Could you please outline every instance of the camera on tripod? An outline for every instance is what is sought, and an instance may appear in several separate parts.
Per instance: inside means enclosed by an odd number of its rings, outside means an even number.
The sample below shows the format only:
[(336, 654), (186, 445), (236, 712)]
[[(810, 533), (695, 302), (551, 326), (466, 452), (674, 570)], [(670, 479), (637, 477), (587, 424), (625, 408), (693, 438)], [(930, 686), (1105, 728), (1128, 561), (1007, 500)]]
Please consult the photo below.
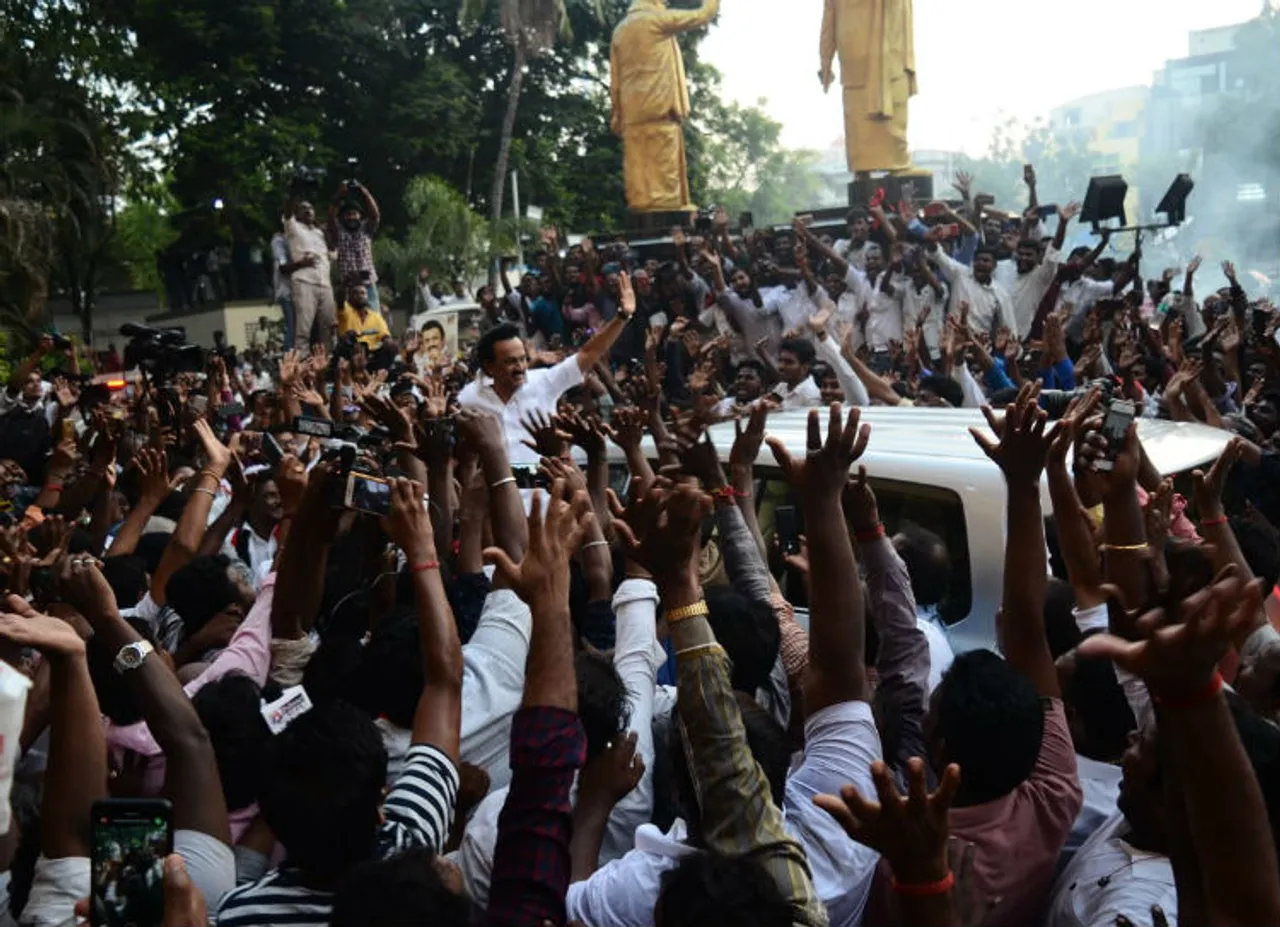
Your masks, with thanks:
[(203, 371), (205, 364), (205, 352), (199, 346), (187, 344), (185, 328), (180, 327), (159, 329), (137, 323), (127, 323), (120, 328), (120, 334), (130, 339), (125, 348), (124, 357), (126, 369), (139, 368), (153, 383), (164, 384), (179, 373), (197, 373)]

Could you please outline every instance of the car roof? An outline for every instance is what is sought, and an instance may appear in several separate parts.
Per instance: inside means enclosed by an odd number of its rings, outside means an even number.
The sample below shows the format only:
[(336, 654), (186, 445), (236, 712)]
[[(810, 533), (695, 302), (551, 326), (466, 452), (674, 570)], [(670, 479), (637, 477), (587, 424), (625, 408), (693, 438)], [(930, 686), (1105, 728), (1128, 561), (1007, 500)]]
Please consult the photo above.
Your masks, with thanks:
[[(971, 426), (990, 432), (984, 417), (979, 409), (947, 409), (916, 407), (867, 407), (862, 410), (862, 422), (871, 425), (872, 432), (867, 457), (871, 459), (904, 456), (985, 462), (987, 458), (968, 431)], [(1210, 462), (1220, 454), (1231, 436), (1229, 432), (1199, 424), (1139, 418), (1139, 434), (1148, 457), (1161, 475), (1178, 473)], [(794, 455), (806, 448), (808, 410), (771, 412), (767, 420), (766, 433), (778, 437)], [(736, 432), (733, 421), (711, 427), (710, 432), (721, 458), (726, 460)], [(772, 453), (767, 446), (762, 446), (757, 465), (774, 465)], [(822, 427), (826, 432), (827, 410), (821, 409)]]

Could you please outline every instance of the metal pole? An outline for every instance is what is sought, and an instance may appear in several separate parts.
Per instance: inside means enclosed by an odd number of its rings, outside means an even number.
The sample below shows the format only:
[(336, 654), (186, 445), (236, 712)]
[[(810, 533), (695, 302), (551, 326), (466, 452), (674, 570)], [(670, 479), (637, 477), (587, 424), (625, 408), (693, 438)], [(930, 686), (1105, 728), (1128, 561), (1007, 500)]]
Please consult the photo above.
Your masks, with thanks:
[(520, 232), (521, 216), (518, 180), (518, 173), (515, 169), (511, 171), (512, 199), (515, 226), (514, 230), (516, 242), (518, 262), (520, 266), (524, 266), (524, 258)]

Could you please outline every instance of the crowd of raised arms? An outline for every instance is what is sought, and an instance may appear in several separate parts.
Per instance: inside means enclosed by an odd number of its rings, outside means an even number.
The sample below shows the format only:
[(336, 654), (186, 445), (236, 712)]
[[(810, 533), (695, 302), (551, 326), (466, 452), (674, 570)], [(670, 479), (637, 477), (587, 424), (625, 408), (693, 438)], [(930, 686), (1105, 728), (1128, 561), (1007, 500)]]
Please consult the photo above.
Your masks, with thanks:
[[(678, 261), (638, 263), (623, 245), (546, 247), (514, 290), (480, 289), (481, 336), (468, 357), (448, 357), (427, 273), (411, 331), (396, 339), (377, 308), (361, 210), (342, 210), (348, 242), (326, 242), (307, 203), (291, 210), (276, 253), (297, 351), (212, 352), (203, 373), (127, 371), (123, 390), (81, 374), (76, 351), (45, 338), (0, 393), (0, 659), (31, 678), (0, 858), (7, 895), (0, 921), (59, 926), (91, 908), (91, 810), (100, 798), (161, 796), (172, 802), (174, 852), (164, 866), (165, 927), (561, 925), (596, 927), (786, 927), (790, 925), (1280, 925), (1280, 596), (1280, 455), (1275, 448), (1280, 379), (1275, 308), (1247, 296), (1227, 263), (1223, 289), (1195, 288), (1199, 261), (1144, 281), (1140, 256), (1116, 263), (1097, 249), (1060, 250), (1077, 207), (1043, 210), (1032, 208), (1009, 215), (959, 181), (964, 204), (854, 209), (845, 240), (822, 240), (801, 220), (788, 233), (731, 235), (722, 214), (700, 236), (675, 232)], [(1006, 482), (1003, 583), (994, 649), (952, 653), (938, 613), (960, 569), (945, 537), (925, 523), (884, 525), (862, 457), (878, 440), (862, 406), (981, 407), (973, 438)], [(1238, 433), (1179, 496), (1146, 456), (1136, 422), (1121, 436), (1103, 427), (1112, 400), (1129, 399), (1140, 417), (1202, 422)], [(791, 447), (770, 434), (771, 418), (808, 406), (807, 441)], [(780, 550), (774, 516), (780, 501), (803, 516), (803, 543)], [(351, 472), (386, 480), (384, 513), (362, 497)], [(732, 417), (737, 437), (717, 450), (705, 429)], [(343, 270), (344, 300), (334, 300), (327, 247)]]

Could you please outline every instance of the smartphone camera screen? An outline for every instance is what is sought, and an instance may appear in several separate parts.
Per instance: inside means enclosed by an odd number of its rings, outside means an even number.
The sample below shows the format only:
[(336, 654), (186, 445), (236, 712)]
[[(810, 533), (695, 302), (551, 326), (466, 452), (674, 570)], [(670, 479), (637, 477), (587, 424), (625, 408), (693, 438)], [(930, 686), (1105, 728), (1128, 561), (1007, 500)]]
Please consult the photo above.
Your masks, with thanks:
[(97, 927), (149, 927), (161, 924), (164, 904), (163, 883), (164, 861), (172, 850), (172, 822), (170, 805), (165, 801), (109, 802), (97, 803), (94, 808), (92, 843), (92, 923)]
[(346, 504), (348, 508), (379, 516), (390, 513), (390, 484), (378, 478), (352, 471), (349, 478)]

